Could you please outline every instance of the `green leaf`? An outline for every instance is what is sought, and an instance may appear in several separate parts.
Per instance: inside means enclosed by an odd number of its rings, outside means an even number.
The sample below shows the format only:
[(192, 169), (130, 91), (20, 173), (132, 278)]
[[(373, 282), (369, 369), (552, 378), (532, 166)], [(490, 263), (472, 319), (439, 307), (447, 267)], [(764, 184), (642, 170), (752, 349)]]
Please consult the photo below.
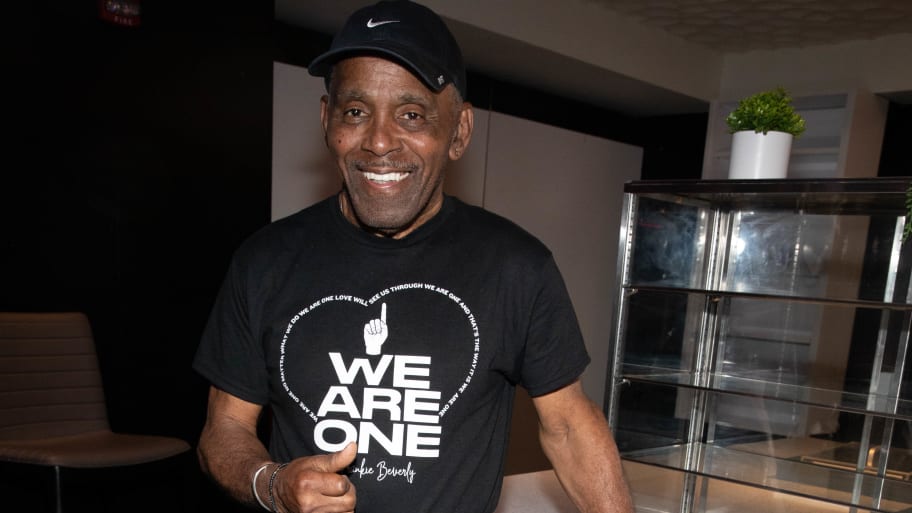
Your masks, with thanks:
[(805, 121), (794, 109), (791, 98), (783, 87), (779, 87), (772, 90), (761, 92), (741, 100), (738, 105), (725, 119), (731, 133), (748, 130), (765, 134), (772, 130), (791, 134), (795, 137), (799, 137), (805, 130)]

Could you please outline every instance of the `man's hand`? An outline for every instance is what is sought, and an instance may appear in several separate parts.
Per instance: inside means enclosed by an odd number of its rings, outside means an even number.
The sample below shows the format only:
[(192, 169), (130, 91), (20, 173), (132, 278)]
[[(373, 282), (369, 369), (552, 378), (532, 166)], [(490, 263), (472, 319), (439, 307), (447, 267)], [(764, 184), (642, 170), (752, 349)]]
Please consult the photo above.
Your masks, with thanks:
[(379, 319), (373, 319), (364, 325), (364, 339), (367, 355), (379, 355), (383, 344), (386, 340), (389, 334), (388, 326), (386, 320), (387, 305), (384, 301), (381, 308), (381, 315)]
[(280, 471), (274, 484), (274, 495), (279, 511), (285, 513), (345, 513), (354, 512), (356, 500), (356, 489), (347, 476), (338, 474), (353, 464), (357, 455), (357, 444), (351, 443), (341, 451), (331, 454), (298, 458), (289, 463), (287, 467)]

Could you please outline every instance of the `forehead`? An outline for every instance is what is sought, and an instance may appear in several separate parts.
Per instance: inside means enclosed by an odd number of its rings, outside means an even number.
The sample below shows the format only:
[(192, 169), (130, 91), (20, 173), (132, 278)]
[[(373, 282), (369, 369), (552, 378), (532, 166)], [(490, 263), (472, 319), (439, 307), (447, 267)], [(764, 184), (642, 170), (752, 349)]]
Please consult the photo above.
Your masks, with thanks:
[(427, 87), (419, 78), (406, 68), (396, 62), (383, 58), (371, 56), (356, 56), (341, 60), (334, 65), (330, 83), (330, 92), (338, 92), (356, 90), (364, 94), (371, 93), (376, 94), (382, 92), (386, 95), (408, 94), (429, 97), (435, 97), (445, 92), (436, 93)]

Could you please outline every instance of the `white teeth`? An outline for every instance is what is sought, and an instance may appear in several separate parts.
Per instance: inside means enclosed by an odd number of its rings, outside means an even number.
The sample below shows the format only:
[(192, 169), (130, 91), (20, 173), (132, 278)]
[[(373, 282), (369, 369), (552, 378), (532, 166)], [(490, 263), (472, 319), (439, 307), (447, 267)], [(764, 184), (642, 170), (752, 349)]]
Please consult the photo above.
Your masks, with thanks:
[(366, 178), (372, 181), (385, 183), (388, 182), (397, 182), (402, 180), (408, 176), (408, 173), (391, 173), (379, 174), (375, 173), (365, 172), (364, 174)]

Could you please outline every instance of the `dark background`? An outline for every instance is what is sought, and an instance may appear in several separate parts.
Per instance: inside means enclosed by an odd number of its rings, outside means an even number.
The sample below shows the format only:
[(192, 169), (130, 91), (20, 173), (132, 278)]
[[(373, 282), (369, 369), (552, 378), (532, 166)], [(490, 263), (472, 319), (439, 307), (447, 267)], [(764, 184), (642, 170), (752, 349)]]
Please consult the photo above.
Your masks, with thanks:
[[(14, 65), (3, 73), (16, 92), (7, 98), (12, 131), (0, 194), (0, 309), (31, 311), (84, 311), (92, 322), (113, 431), (176, 436), (195, 444), (204, 420), (207, 385), (189, 366), (231, 253), (244, 237), (269, 220), (272, 87), (272, 2), (143, 2), (141, 26), (131, 28), (100, 21), (95, 0), (29, 2), (25, 13), (6, 22), (20, 26)], [(173, 488), (146, 481), (163, 473), (80, 471), (64, 473), (64, 511), (231, 511), (232, 507), (200, 475), (190, 454), (178, 468), (165, 468), (164, 476), (181, 476), (186, 492), (182, 498), (169, 493)], [(46, 476), (38, 474), (0, 501), (0, 511), (17, 495), (34, 507), (50, 494)]]
[[(208, 312), (234, 248), (253, 231), (269, 221), (273, 60), (302, 65), (328, 46), (330, 38), (273, 22), (273, 2), (252, 0), (232, 2), (143, 2), (141, 26), (125, 28), (100, 20), (96, 1), (32, 1), (9, 22), (17, 25), (13, 55), (4, 74), (12, 89), (6, 108), (9, 132), (0, 196), (0, 311), (86, 311), (94, 329), (112, 428), (116, 431), (175, 436), (194, 444), (204, 421), (207, 384), (189, 368)], [(662, 118), (636, 119), (470, 72), (469, 100), (480, 107), (645, 147), (642, 178), (699, 178), (707, 120), (706, 113)], [(135, 502), (129, 479), (108, 473), (104, 490), (92, 488), (90, 471), (71, 476), (70, 497), (89, 505), (83, 510), (226, 511), (236, 510), (200, 474), (190, 454), (167, 473), (179, 476), (185, 487), (178, 498), (145, 490), (146, 501)], [(912, 175), (907, 145), (910, 133), (910, 106), (892, 104), (880, 174)], [(24, 474), (24, 483), (46, 483), (46, 476)], [(47, 494), (47, 488), (19, 489), (20, 494)]]

